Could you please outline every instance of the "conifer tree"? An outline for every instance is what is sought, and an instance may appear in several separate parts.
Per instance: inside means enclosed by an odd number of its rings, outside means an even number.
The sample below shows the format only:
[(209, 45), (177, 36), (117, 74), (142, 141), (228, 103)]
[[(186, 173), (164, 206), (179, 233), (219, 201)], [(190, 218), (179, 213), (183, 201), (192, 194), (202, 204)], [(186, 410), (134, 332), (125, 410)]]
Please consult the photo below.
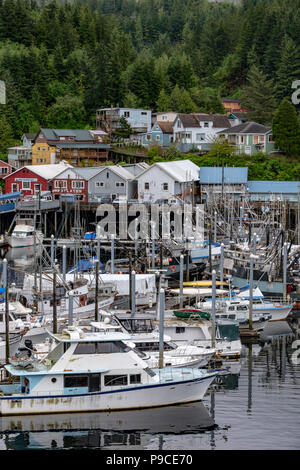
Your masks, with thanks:
[(292, 93), (291, 87), (294, 80), (300, 79), (300, 49), (290, 37), (286, 35), (283, 40), (281, 52), (281, 59), (279, 67), (277, 71), (276, 78), (276, 97), (279, 103), (284, 98), (289, 98)]
[(247, 84), (242, 91), (241, 101), (242, 107), (247, 109), (248, 119), (265, 125), (271, 123), (275, 109), (274, 86), (272, 80), (267, 80), (267, 78), (256, 65), (253, 65), (249, 71), (247, 78), (248, 79)]
[(288, 156), (298, 156), (300, 159), (300, 127), (295, 107), (293, 105), (288, 99), (284, 98), (281, 102), (279, 106), (274, 115), (272, 126), (273, 137), (275, 141), (275, 145)]

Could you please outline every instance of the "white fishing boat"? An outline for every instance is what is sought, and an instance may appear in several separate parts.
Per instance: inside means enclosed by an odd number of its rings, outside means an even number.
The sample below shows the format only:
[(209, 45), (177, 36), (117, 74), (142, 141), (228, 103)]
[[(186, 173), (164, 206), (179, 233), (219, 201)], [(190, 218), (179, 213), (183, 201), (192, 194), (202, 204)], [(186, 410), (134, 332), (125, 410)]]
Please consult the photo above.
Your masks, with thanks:
[[(87, 318), (95, 313), (95, 296), (88, 284), (88, 280), (82, 277), (76, 279), (72, 276), (72, 281), (68, 280), (64, 283), (61, 275), (57, 277), (57, 303), (56, 310), (58, 319), (68, 318), (69, 306), (69, 296), (73, 295), (73, 312), (74, 318)], [(37, 302), (37, 310), (45, 322), (51, 321), (53, 316), (53, 273), (49, 273), (43, 272), (41, 279), (39, 273), (35, 276), (26, 272), (23, 283), (23, 289), (18, 292), (19, 296), (23, 296), (23, 303), (32, 307), (35, 301)], [(113, 285), (104, 283), (99, 285), (98, 292), (98, 309), (107, 308), (111, 307), (115, 299), (115, 290)], [(34, 297), (34, 289), (35, 284), (42, 290)]]
[[(223, 319), (230, 319), (235, 320), (241, 323), (249, 322), (249, 313), (250, 295), (249, 286), (244, 287), (246, 288), (240, 290), (239, 292), (231, 291), (229, 297), (223, 297), (217, 298), (215, 302), (216, 318)], [(293, 308), (293, 303), (286, 304), (279, 302), (265, 300), (261, 290), (257, 287), (253, 288), (252, 303), (252, 317), (255, 322), (270, 320), (272, 321), (283, 320), (287, 318)], [(207, 299), (196, 303), (197, 308), (203, 309), (203, 311), (211, 313), (212, 309), (212, 299)]]
[(11, 234), (6, 236), (7, 243), (13, 248), (33, 246), (34, 244), (38, 245), (43, 243), (43, 235), (41, 231), (35, 230), (34, 226), (30, 225), (21, 224), (17, 224)]
[[(149, 367), (158, 367), (159, 361), (159, 334), (153, 322), (154, 317), (146, 314), (135, 314), (134, 316), (130, 314), (109, 314), (105, 311), (101, 311), (101, 320), (107, 321), (112, 325), (121, 327), (124, 332), (131, 335), (136, 349), (146, 355), (144, 358), (148, 363)], [(215, 348), (185, 344), (179, 345), (171, 341), (170, 336), (164, 335), (163, 339), (164, 359), (164, 367), (203, 367), (207, 365), (209, 361), (216, 352)], [(102, 323), (91, 322), (93, 328), (98, 329), (102, 327)]]
[[(182, 344), (187, 343), (204, 347), (211, 347), (212, 343), (212, 325), (211, 321), (200, 319), (179, 319), (173, 316), (173, 312), (166, 312), (164, 323), (164, 331), (170, 337), (172, 341), (178, 344)], [(231, 320), (219, 320), (216, 324), (216, 342), (215, 346), (217, 355), (223, 358), (236, 358), (240, 357), (242, 346), (239, 333), (239, 326), (238, 322)]]
[(19, 383), (0, 384), (0, 415), (15, 415), (72, 412), (103, 411), (125, 409), (148, 408), (197, 401), (202, 399), (209, 386), (217, 375), (218, 371), (208, 372), (204, 369), (186, 368), (176, 368), (150, 369), (147, 365), (126, 342), (131, 340), (131, 336), (118, 332), (86, 332), (76, 326), (70, 326), (58, 334), (49, 334), (54, 342), (53, 347), (45, 359), (38, 361), (34, 358), (30, 361), (32, 355), (28, 354), (28, 363), (24, 364), (25, 356), (19, 364), (19, 358), (15, 355), (5, 367), (10, 376), (19, 378)]

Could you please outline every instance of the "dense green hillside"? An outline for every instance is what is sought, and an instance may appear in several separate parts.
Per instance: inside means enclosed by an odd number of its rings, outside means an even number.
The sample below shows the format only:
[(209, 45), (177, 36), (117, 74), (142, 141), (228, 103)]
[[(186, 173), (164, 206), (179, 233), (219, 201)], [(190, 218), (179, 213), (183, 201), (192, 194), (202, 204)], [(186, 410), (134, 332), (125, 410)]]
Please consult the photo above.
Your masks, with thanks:
[[(223, 112), (221, 97), (241, 97), (247, 106), (268, 106), (268, 113), (262, 119), (270, 121), (276, 108), (284, 97), (291, 97), (292, 80), (300, 80), (300, 0), (245, 0), (238, 6), (228, 3), (212, 4), (205, 0), (78, 0), (72, 2), (39, 2), (27, 0), (0, 0), (0, 79), (5, 80), (7, 88), (7, 106), (0, 106), (0, 151), (21, 136), (23, 132), (33, 132), (42, 126), (63, 127), (81, 127), (95, 125), (95, 108), (106, 106), (146, 107), (155, 110), (172, 109), (179, 112)], [(254, 95), (244, 90), (252, 76), (252, 86), (264, 91), (267, 105), (251, 101)], [(255, 115), (263, 115), (259, 107)]]

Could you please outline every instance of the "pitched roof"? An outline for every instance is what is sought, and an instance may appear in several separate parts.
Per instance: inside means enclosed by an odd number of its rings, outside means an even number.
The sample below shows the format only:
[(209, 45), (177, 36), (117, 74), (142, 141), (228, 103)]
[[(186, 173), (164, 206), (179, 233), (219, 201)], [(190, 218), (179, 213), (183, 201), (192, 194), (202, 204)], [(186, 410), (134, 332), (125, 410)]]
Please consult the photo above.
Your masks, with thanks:
[(25, 133), (24, 136), (29, 140), (33, 140), (36, 136), (38, 134), (34, 133)]
[(149, 171), (154, 167), (159, 167), (163, 171), (164, 171), (176, 181), (180, 182), (184, 182), (196, 180), (199, 180), (199, 172), (200, 170), (198, 166), (189, 160), (187, 159), (183, 160), (164, 162), (158, 162), (153, 165), (136, 177), (138, 179), (142, 175)]
[(10, 176), (24, 169), (25, 168), (35, 173), (41, 177), (47, 180), (51, 180), (57, 176), (68, 168), (73, 168), (73, 166), (64, 161), (61, 162), (57, 164), (34, 165), (28, 165), (18, 169), (13, 173), (4, 177)]
[(225, 102), (229, 102), (240, 103), (241, 101), (240, 99), (230, 98), (222, 98), (222, 101)]
[(177, 119), (180, 119), (184, 128), (200, 127), (199, 123), (195, 116), (192, 114), (184, 114), (180, 113), (177, 115)]
[(271, 130), (271, 126), (265, 126), (261, 124), (251, 121), (250, 122), (246, 122), (223, 130), (217, 133), (228, 134), (234, 134), (232, 135), (239, 134), (265, 134)]
[(173, 134), (173, 122), (166, 122), (158, 121), (155, 123), (159, 126), (163, 133), (169, 134)]
[(201, 122), (212, 122), (214, 128), (225, 128), (230, 127), (230, 122), (227, 116), (222, 114), (214, 114), (196, 113), (191, 114), (178, 114), (178, 118), (180, 119), (182, 123), (184, 128), (202, 128)]
[(105, 170), (110, 170), (122, 178), (126, 180), (130, 180), (134, 179), (134, 175), (125, 168), (123, 166), (115, 165), (111, 165), (109, 166), (103, 166), (102, 165), (101, 170), (99, 173)]
[(89, 130), (79, 129), (53, 129), (41, 128), (41, 130), (45, 137), (48, 141), (55, 141), (53, 142), (59, 141), (60, 136), (61, 137), (74, 137), (76, 142), (81, 141), (93, 141), (93, 137), (90, 132)]

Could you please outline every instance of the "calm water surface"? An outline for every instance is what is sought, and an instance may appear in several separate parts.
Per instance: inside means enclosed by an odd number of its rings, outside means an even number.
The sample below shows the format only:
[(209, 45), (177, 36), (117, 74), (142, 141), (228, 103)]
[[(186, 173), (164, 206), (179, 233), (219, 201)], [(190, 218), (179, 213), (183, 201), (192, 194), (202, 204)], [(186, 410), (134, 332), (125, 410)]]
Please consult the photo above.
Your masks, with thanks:
[(158, 409), (104, 413), (74, 414), (0, 418), (0, 449), (6, 450), (43, 449), (63, 449), (152, 450), (245, 449), (300, 449), (300, 365), (296, 364), (292, 355), (295, 351), (292, 341), (299, 337), (300, 318), (295, 318), (289, 326), (286, 322), (281, 322), (270, 332), (274, 335), (284, 331), (284, 336), (274, 336), (263, 344), (244, 345), (241, 361), (223, 364), (229, 366), (229, 374), (218, 378), (217, 382), (208, 392), (202, 402), (179, 406), (166, 407)]
[[(298, 346), (299, 352), (298, 356), (293, 342), (300, 337), (300, 312), (296, 312), (290, 322), (275, 322), (269, 327), (259, 344), (244, 344), (241, 361), (223, 364), (229, 368), (229, 374), (219, 377), (201, 402), (186, 405), (167, 407), (158, 409), (104, 413), (74, 414), (0, 418), (0, 450), (51, 449), (96, 449), (119, 450), (171, 450), (228, 449), (300, 449), (300, 364), (300, 341)], [(10, 281), (18, 283), (20, 273), (25, 268), (13, 272)]]

